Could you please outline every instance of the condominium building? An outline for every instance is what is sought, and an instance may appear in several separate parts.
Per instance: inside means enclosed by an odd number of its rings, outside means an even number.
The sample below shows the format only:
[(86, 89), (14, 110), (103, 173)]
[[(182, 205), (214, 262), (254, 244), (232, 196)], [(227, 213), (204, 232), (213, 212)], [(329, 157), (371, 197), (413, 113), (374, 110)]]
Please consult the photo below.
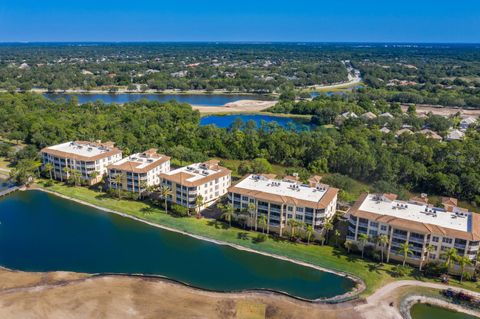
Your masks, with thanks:
[(122, 159), (122, 151), (114, 146), (114, 142), (104, 142), (98, 141), (94, 142), (80, 141), (73, 141), (53, 146), (47, 147), (41, 150), (43, 167), (45, 169), (45, 164), (53, 164), (52, 174), (54, 178), (62, 181), (66, 180), (73, 174), (77, 174), (83, 182), (92, 185), (101, 181), (103, 175), (107, 174), (107, 166)]
[(160, 154), (158, 154), (156, 149), (151, 149), (144, 152), (131, 155), (123, 159), (108, 166), (109, 184), (111, 188), (116, 189), (121, 188), (126, 191), (141, 193), (145, 191), (148, 187), (161, 184), (159, 174), (170, 171), (170, 157)]
[(276, 175), (248, 175), (235, 185), (229, 188), (228, 193), (229, 201), (236, 210), (244, 210), (248, 209), (249, 204), (254, 204), (256, 219), (262, 215), (267, 216), (267, 225), (269, 229), (281, 233), (286, 226), (289, 219), (293, 219), (308, 225), (312, 225), (317, 232), (321, 231), (323, 226), (326, 221), (333, 217), (336, 212), (338, 189), (320, 183), (320, 177), (315, 176), (310, 179), (308, 184), (299, 183), (297, 176), (287, 176), (283, 180), (275, 179)]
[[(467, 256), (474, 261), (479, 251), (480, 239), (480, 215), (472, 213), (465, 209), (457, 207), (457, 200), (450, 198), (444, 198), (442, 207), (435, 207), (429, 204), (426, 195), (406, 201), (397, 200), (397, 196), (393, 194), (363, 194), (348, 213), (349, 222), (347, 239), (358, 243), (360, 234), (366, 234), (369, 238), (366, 244), (375, 246), (374, 239), (382, 234), (388, 237), (388, 243), (386, 250), (387, 259), (403, 260), (403, 253), (399, 252), (401, 244), (406, 243), (410, 244), (412, 253), (407, 260), (410, 264), (421, 265), (427, 258), (427, 253), (430, 261), (440, 261), (445, 260), (444, 252), (450, 248), (455, 248), (459, 256)], [(433, 246), (433, 251), (427, 252), (427, 246)]]
[(227, 189), (231, 184), (231, 171), (219, 165), (219, 161), (215, 160), (211, 160), (203, 163), (198, 163), (183, 167), (167, 172), (160, 174), (161, 185), (169, 187), (171, 194), (168, 199), (169, 201), (186, 207), (193, 210), (197, 207), (196, 201), (199, 196), (203, 199), (203, 203), (199, 208), (202, 210), (214, 204), (219, 198), (227, 193)]

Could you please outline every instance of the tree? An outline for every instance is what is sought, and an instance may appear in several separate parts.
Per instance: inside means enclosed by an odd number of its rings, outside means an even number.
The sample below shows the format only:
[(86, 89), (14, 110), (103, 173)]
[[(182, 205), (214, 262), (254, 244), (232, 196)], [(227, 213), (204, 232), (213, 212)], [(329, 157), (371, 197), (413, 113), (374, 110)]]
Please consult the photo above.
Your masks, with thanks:
[(54, 179), (53, 178), (52, 173), (54, 168), (53, 164), (51, 164), (50, 162), (44, 165), (44, 169), (47, 173), (48, 172), (50, 180)]
[(334, 234), (335, 240), (335, 246), (338, 246), (338, 239), (340, 238), (341, 234), (339, 230), (335, 230)]
[(165, 185), (163, 185), (160, 190), (161, 197), (164, 199), (164, 203), (165, 207), (164, 206), (165, 212), (166, 213), (168, 213), (168, 198), (171, 194), (171, 191), (169, 187)]
[(307, 245), (309, 245), (311, 237), (312, 237), (314, 233), (314, 229), (312, 225), (307, 225), (305, 232), (305, 233), (307, 240)]
[(287, 224), (290, 228), (290, 236), (292, 240), (295, 236), (295, 231), (298, 226), (299, 226), (299, 222), (297, 220), (293, 219), (289, 219), (287, 222)]
[(267, 216), (263, 214), (262, 213), (259, 217), (258, 215), (258, 226), (259, 224), (262, 228), (262, 233), (266, 232), (265, 231), (265, 227), (266, 227), (268, 222), (267, 220)]
[(384, 234), (383, 234), (378, 237), (378, 243), (380, 244), (381, 248), (381, 261), (383, 264), (384, 258), (384, 252), (385, 248), (389, 241), (388, 236)]
[(453, 248), (448, 248), (443, 255), (445, 258), (445, 266), (447, 267), (447, 271), (450, 271), (450, 267), (453, 262), (458, 258), (458, 254), (456, 249), (452, 247)]
[(223, 214), (221, 216), (221, 218), (228, 222), (230, 227), (231, 227), (231, 223), (234, 216), (234, 212), (235, 212), (234, 208), (232, 204), (228, 204), (222, 207)]
[(402, 266), (405, 266), (406, 260), (408, 256), (409, 255), (413, 254), (413, 251), (410, 249), (413, 247), (412, 245), (405, 242), (400, 245), (399, 254), (400, 252), (403, 256), (403, 261)]
[(201, 216), (200, 211), (201, 213), (201, 207), (202, 207), (204, 203), (204, 199), (202, 195), (197, 195), (195, 199), (195, 204), (196, 208), (197, 218), (200, 218)]
[(361, 256), (363, 260), (364, 255), (364, 251), (367, 241), (368, 243), (369, 237), (367, 234), (361, 233), (360, 235), (359, 233), (358, 239), (361, 245)]
[(350, 253), (351, 249), (354, 247), (354, 243), (352, 241), (348, 240), (346, 240), (344, 244), (345, 248), (346, 248), (348, 253)]
[(430, 259), (430, 254), (434, 252), (435, 252), (436, 249), (435, 246), (431, 245), (427, 245), (429, 246), (426, 246), (426, 251), (427, 255), (426, 260), (426, 264), (428, 264)]
[(138, 194), (140, 199), (142, 199), (143, 194), (147, 187), (147, 182), (144, 180), (140, 180), (138, 183)]
[(326, 239), (327, 240), (327, 244), (328, 244), (329, 236), (328, 236), (330, 231), (332, 230), (334, 226), (333, 227), (333, 223), (329, 220), (327, 220), (324, 225), (323, 227), (324, 227)]
[(465, 273), (465, 267), (473, 264), (471, 259), (467, 256), (458, 256), (456, 260), (459, 264), (461, 269), (461, 275), (460, 282), (463, 282), (463, 278)]
[(115, 184), (117, 191), (117, 195), (120, 200), (121, 194), (121, 190), (124, 179), (124, 177), (123, 173), (118, 173), (120, 174), (115, 175), (113, 179), (113, 181)]
[(247, 211), (249, 215), (250, 230), (252, 230), (253, 226), (254, 223), (255, 225), (255, 230), (257, 230), (257, 212), (255, 204), (251, 203), (249, 203), (247, 207)]
[(96, 171), (92, 171), (89, 175), (90, 179), (90, 181), (96, 180), (100, 174), (100, 173)]

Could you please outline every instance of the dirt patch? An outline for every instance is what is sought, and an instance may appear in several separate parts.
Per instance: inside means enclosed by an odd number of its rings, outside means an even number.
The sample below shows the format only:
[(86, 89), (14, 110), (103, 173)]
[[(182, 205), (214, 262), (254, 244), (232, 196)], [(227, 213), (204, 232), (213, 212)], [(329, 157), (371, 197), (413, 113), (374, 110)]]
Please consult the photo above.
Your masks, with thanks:
[(271, 319), (284, 318), (322, 318), (327, 319), (358, 318), (352, 304), (348, 303), (340, 305), (313, 304), (296, 300), (285, 296), (256, 293), (232, 294), (213, 293), (190, 288), (159, 279), (146, 279), (139, 277), (109, 276), (93, 276), (70, 273), (28, 273), (0, 270), (0, 318), (116, 318), (217, 318), (222, 319), (267, 318)]

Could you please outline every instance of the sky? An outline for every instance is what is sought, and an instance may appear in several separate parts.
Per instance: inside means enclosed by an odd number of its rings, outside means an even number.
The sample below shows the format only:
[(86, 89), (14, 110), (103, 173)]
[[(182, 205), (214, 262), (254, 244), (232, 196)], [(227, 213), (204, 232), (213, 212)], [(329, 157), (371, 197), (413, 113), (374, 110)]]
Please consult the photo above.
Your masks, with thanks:
[(365, 42), (480, 43), (480, 0), (414, 0), (356, 0), (290, 0), (202, 0), (165, 1), (159, 0), (0, 0), (0, 42), (15, 42), (28, 41), (32, 42), (121, 41), (232, 41), (327, 42)]

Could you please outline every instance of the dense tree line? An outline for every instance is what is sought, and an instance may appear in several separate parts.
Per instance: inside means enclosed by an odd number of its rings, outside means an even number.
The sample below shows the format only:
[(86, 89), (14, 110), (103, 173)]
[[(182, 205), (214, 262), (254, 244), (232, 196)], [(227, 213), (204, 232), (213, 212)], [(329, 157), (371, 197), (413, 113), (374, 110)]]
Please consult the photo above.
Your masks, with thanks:
[(0, 88), (9, 90), (39, 88), (52, 90), (105, 88), (123, 86), (131, 90), (144, 90), (148, 89), (161, 90), (171, 89), (188, 90), (208, 90), (223, 89), (231, 91), (270, 93), (284, 86), (302, 86), (335, 83), (347, 80), (347, 71), (339, 59), (331, 59), (330, 50), (324, 51), (316, 46), (301, 46), (290, 44), (262, 45), (216, 44), (69, 44), (34, 44), (30, 45), (0, 45)]
[[(35, 94), (0, 94), (0, 135), (15, 140), (23, 141), (38, 148), (74, 139), (91, 140), (112, 140), (127, 153), (142, 151), (148, 148), (155, 147), (181, 161), (196, 161), (215, 156), (227, 159), (249, 160), (263, 158), (273, 163), (294, 167), (313, 173), (337, 172), (370, 183), (376, 183), (390, 189), (405, 189), (459, 197), (480, 202), (480, 133), (473, 128), (468, 131), (465, 140), (445, 143), (436, 141), (419, 134), (396, 136), (379, 132), (378, 126), (366, 126), (362, 123), (348, 121), (336, 129), (319, 128), (300, 132), (284, 129), (272, 123), (262, 125), (259, 129), (252, 121), (227, 129), (199, 125), (200, 115), (187, 104), (150, 102), (144, 101), (122, 105), (95, 103), (85, 104), (81, 106), (66, 102), (53, 102)], [(256, 169), (246, 167), (245, 171)]]

